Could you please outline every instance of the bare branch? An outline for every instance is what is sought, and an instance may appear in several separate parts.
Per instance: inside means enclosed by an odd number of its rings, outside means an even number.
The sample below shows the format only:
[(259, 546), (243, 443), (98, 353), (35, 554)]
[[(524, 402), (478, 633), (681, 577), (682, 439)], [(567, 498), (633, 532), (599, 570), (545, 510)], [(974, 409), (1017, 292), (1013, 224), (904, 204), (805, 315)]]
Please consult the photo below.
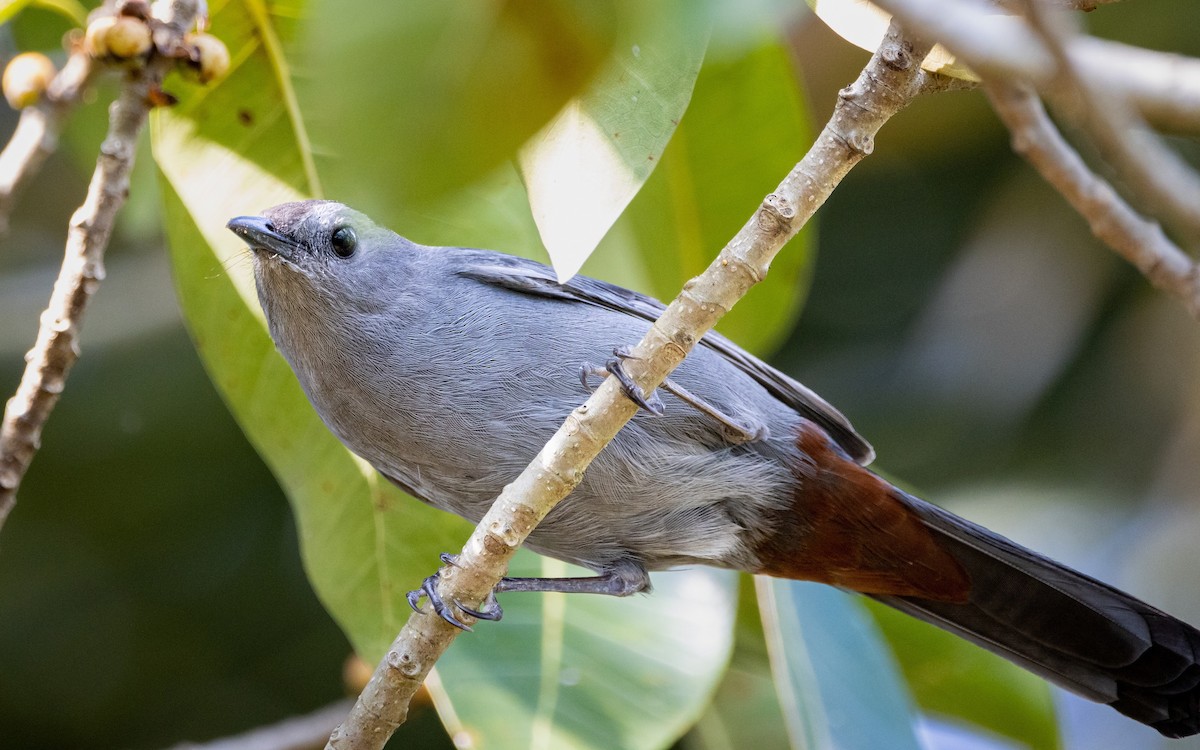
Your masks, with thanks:
[[(1028, 81), (1040, 89), (1053, 81), (1057, 68), (1053, 56), (1021, 20), (997, 15), (993, 6), (983, 0), (874, 0), (875, 4), (905, 21), (912, 28), (944, 45), (984, 77)], [(1181, 132), (1200, 132), (1200, 61), (1174, 54), (1152, 51), (1086, 36), (1071, 40), (1066, 52), (1084, 76), (1104, 83), (1113, 95), (1126, 98), (1153, 124)]]
[[(1114, 96), (1124, 96), (1155, 128), (1180, 133), (1200, 133), (1200, 59), (1151, 50), (1087, 36), (1073, 40), (1070, 49), (1070, 57), (1082, 74), (1104, 82)], [(1107, 78), (1109, 70), (1120, 71), (1111, 79)]]
[[(0, 429), (0, 529), (14, 505), (17, 489), (39, 446), (42, 429), (63, 390), (68, 372), (78, 357), (80, 325), (87, 306), (104, 276), (103, 257), (117, 212), (125, 201), (139, 134), (165, 73), (177, 62), (171, 55), (154, 55), (142, 70), (131, 71), (110, 111), (110, 123), (85, 201), (71, 219), (62, 268), (41, 323), (36, 343), (26, 356), (27, 365), (16, 394), (8, 401)], [(196, 0), (174, 0), (165, 6), (166, 43), (181, 50), (181, 38), (196, 16)]]
[(1027, 87), (1000, 82), (989, 82), (984, 87), (996, 111), (1012, 133), (1013, 148), (1030, 162), (1048, 183), (1055, 187), (1088, 222), (1094, 235), (1132, 263), (1157, 287), (1181, 299), (1194, 317), (1200, 318), (1200, 271), (1192, 260), (1166, 237), (1159, 226), (1144, 219), (1125, 203), (1111, 186), (1092, 172), (1056, 129), (1045, 112), (1036, 94)]
[(1081, 70), (1065, 50), (1071, 40), (1079, 36), (1067, 14), (1052, 12), (1037, 0), (1026, 0), (1026, 10), (1031, 25), (1056, 60), (1059, 72), (1047, 91), (1061, 113), (1093, 138), (1102, 155), (1115, 169), (1144, 207), (1150, 207), (1193, 248), (1200, 243), (1200, 178), (1180, 158), (1149, 131), (1123, 98), (1112, 96)]
[[(810, 150), (701, 275), (689, 281), (626, 361), (627, 372), (647, 391), (654, 389), (712, 326), (748, 289), (763, 278), (773, 258), (823, 203), (850, 169), (873, 150), (875, 135), (885, 122), (921, 92), (945, 86), (939, 77), (923, 72), (918, 65), (930, 48), (906, 37), (894, 26), (856, 82), (841, 91), (835, 112)], [(580, 482), (588, 464), (637, 410), (611, 376), (573, 413), (521, 476), (508, 485), (468, 540), (455, 565), (443, 569), (438, 591), (444, 600), (477, 606), (502, 576), (513, 553), (539, 521)], [(412, 615), (376, 670), (345, 723), (332, 734), (327, 748), (362, 750), (381, 747), (406, 717), (409, 701), (436, 661), (459, 631), (436, 616)]]
[(23, 110), (17, 126), (9, 142), (0, 154), (0, 236), (7, 232), (9, 218), (18, 192), (37, 172), (43, 162), (56, 148), (59, 135), (67, 116), (78, 102), (94, 76), (96, 69), (91, 57), (81, 49), (72, 52), (65, 66), (55, 77), (39, 102)]
[(323, 746), (325, 739), (350, 710), (352, 703), (349, 699), (336, 702), (305, 715), (293, 717), (272, 725), (261, 727), (242, 734), (204, 743), (183, 743), (175, 746), (170, 750), (314, 750)]

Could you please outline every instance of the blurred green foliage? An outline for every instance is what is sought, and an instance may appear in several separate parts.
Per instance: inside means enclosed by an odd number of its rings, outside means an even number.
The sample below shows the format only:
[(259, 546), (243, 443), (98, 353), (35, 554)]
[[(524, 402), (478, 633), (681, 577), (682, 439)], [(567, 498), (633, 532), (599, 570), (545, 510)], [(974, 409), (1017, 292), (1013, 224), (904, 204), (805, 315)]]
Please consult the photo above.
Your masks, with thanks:
[[(758, 289), (726, 331), (763, 350), (841, 407), (878, 448), (882, 466), (934, 501), (968, 509), (972, 518), (1145, 595), (1172, 612), (1200, 620), (1200, 601), (1190, 580), (1195, 551), (1166, 532), (1195, 523), (1199, 348), (1193, 321), (1090, 239), (1083, 224), (1018, 164), (977, 92), (923, 100), (884, 129), (875, 152), (835, 194), (821, 214), (820, 259), (814, 271), (794, 246), (772, 271), (779, 290)], [(17, 747), (152, 747), (225, 735), (311, 709), (341, 695), (340, 668), (351, 647), (309, 589), (288, 505), (208, 384), (169, 297), (153, 171), (144, 157), (133, 192), (137, 210), (125, 218), (110, 254), (110, 276), (85, 327), (84, 353), (0, 541), (0, 745)], [(287, 44), (279, 75), (294, 80), (313, 146), (310, 156), (291, 160), (277, 132), (295, 115), (284, 98), (254, 95), (281, 80), (241, 59), (242, 87), (217, 88), (179, 111), (224, 138), (230, 121), (250, 122), (240, 130), (282, 150), (244, 156), (301, 188), (315, 170), (329, 195), (357, 205), (418, 240), (532, 252), (536, 242), (510, 154), (598, 69), (618, 32), (616, 5), (604, 3), (313, 4), (212, 2), (216, 33), (255, 34), (221, 18), (268, 13)], [(799, 91), (806, 90), (818, 123), (867, 57), (780, 3), (759, 2), (724, 15), (690, 109), (658, 169), (588, 268), (666, 296), (729, 235), (808, 144)], [(81, 198), (104, 118), (104, 96), (79, 113), (61, 153), (27, 192), (0, 254), (0, 391), (12, 390), (50, 283), (67, 217)], [(1035, 747), (1055, 747), (1040, 683), (1030, 683), (1029, 709), (1008, 703), (1021, 681), (944, 643), (925, 626), (883, 619), (920, 708), (940, 716), (962, 716)], [(737, 747), (784, 737), (749, 596), (744, 593), (733, 665), (686, 747)], [(1087, 19), (1099, 34), (1196, 55), (1200, 9), (1186, 0), (1147, 0), (1104, 7)], [(1063, 699), (1066, 747), (1157, 747), (1158, 737), (1099, 708)], [(65, 27), (61, 15), (29, 10), (7, 27), (6, 50), (56, 47)], [(444, 748), (449, 742), (429, 711), (418, 709), (394, 745)], [(187, 272), (194, 283), (245, 271), (243, 259), (196, 258)], [(814, 279), (798, 326), (792, 321), (810, 273)], [(195, 230), (175, 211), (171, 234)], [(806, 85), (791, 89), (787, 64)]]

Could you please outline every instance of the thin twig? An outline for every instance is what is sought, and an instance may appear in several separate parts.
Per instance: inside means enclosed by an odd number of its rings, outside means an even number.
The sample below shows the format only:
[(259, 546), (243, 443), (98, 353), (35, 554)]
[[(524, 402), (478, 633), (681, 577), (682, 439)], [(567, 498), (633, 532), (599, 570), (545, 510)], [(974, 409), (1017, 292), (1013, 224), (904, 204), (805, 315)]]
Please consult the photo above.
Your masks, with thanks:
[(305, 715), (293, 717), (268, 726), (261, 727), (238, 735), (203, 743), (183, 743), (175, 746), (170, 750), (312, 750), (322, 747), (326, 739), (337, 724), (346, 716), (352, 705), (349, 699), (336, 702)]
[[(882, 125), (920, 93), (946, 87), (941, 78), (922, 71), (919, 66), (930, 46), (909, 40), (894, 26), (856, 82), (842, 90), (833, 116), (805, 157), (762, 204), (704, 273), (688, 282), (625, 362), (630, 375), (647, 391), (656, 388), (692, 347), (749, 288), (763, 278), (773, 258), (816, 211), (850, 169), (873, 150), (874, 137)], [(506, 571), (509, 559), (537, 523), (580, 482), (588, 464), (637, 410), (611, 376), (573, 413), (525, 471), (505, 489), (476, 528), (454, 565), (443, 569), (438, 591), (445, 601), (478, 605)], [(381, 748), (407, 715), (409, 701), (435, 662), (459, 632), (439, 617), (414, 614), (391, 646), (346, 721), (332, 734), (327, 748), (362, 750)]]
[(1151, 210), (1194, 250), (1200, 245), (1200, 177), (1150, 131), (1123, 98), (1111, 95), (1093, 78), (1083, 73), (1065, 50), (1071, 40), (1079, 36), (1070, 16), (1044, 7), (1040, 0), (1025, 0), (1027, 16), (1032, 27), (1056, 60), (1058, 71), (1055, 83), (1047, 88), (1047, 93), (1059, 112), (1092, 138), (1104, 159), (1113, 167), (1145, 210)]
[(1200, 269), (1185, 253), (1168, 239), (1158, 225), (1141, 217), (1124, 201), (1108, 183), (1093, 173), (1051, 122), (1036, 94), (1029, 87), (1000, 82), (988, 82), (984, 87), (997, 113), (1012, 133), (1013, 148), (1033, 165), (1046, 181), (1058, 190), (1078, 213), (1086, 219), (1094, 235), (1134, 265), (1157, 287), (1180, 298), (1194, 317), (1200, 318)]
[[(1022, 20), (997, 14), (994, 7), (984, 0), (873, 0), (874, 4), (898, 17), (915, 30), (942, 44), (982, 77), (1029, 81), (1039, 89), (1053, 82), (1057, 67), (1052, 55)], [(1114, 95), (1124, 97), (1155, 125), (1183, 132), (1200, 132), (1200, 60), (1175, 54), (1152, 51), (1110, 41), (1084, 36), (1073, 40), (1065, 51), (1084, 76), (1103, 83)]]
[[(47, 309), (43, 313), (36, 343), (26, 356), (27, 365), (16, 394), (8, 401), (0, 429), (0, 530), (15, 503), (16, 491), (38, 448), (42, 429), (62, 392), (68, 374), (79, 353), (79, 330), (86, 307), (104, 277), (103, 257), (117, 212), (125, 201), (138, 138), (163, 77), (177, 61), (168, 54), (154, 55), (144, 68), (130, 73), (110, 111), (110, 123), (85, 200), (71, 218), (63, 264)], [(173, 0), (165, 9), (165, 44), (180, 49), (183, 33), (191, 27), (196, 13), (196, 0)]]
[(72, 52), (62, 70), (55, 76), (41, 100), (22, 111), (18, 124), (5, 148), (0, 154), (0, 236), (7, 232), (9, 219), (17, 194), (37, 172), (44, 161), (56, 148), (59, 135), (68, 115), (79, 101), (91, 82), (97, 69), (90, 55), (80, 49)]

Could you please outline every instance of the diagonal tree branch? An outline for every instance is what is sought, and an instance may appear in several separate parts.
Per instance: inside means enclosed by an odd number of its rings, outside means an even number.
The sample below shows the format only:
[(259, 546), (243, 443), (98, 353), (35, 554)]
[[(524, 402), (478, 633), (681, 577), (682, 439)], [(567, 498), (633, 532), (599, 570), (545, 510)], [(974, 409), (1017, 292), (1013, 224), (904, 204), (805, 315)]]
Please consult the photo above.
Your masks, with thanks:
[(1110, 94), (1102, 87), (1101, 80), (1085, 74), (1065, 50), (1075, 38), (1079, 38), (1078, 27), (1068, 15), (1043, 6), (1040, 0), (1025, 0), (1026, 13), (1032, 27), (1057, 62), (1057, 73), (1046, 92), (1061, 115), (1067, 117), (1092, 138), (1105, 160), (1113, 167), (1128, 186), (1128, 192), (1162, 218), (1169, 228), (1193, 247), (1200, 245), (1200, 177), (1150, 131), (1124, 98)]
[[(854, 165), (872, 152), (876, 134), (886, 121), (921, 93), (953, 86), (946, 79), (923, 72), (918, 65), (931, 47), (904, 35), (894, 23), (876, 54), (855, 82), (841, 91), (835, 112), (810, 150), (701, 275), (689, 281), (626, 361), (627, 372), (647, 391), (656, 388), (691, 348), (740, 297), (764, 277), (773, 258), (810, 218)], [(455, 564), (442, 570), (438, 591), (445, 601), (479, 604), (506, 571), (509, 559), (537, 523), (580, 482), (587, 465), (638, 410), (611, 376), (573, 413), (525, 471), (506, 488), (476, 528)], [(406, 717), (409, 700), (459, 631), (438, 617), (413, 614), (390, 648), (344, 723), (332, 734), (327, 748), (362, 750), (381, 747)]]
[(1143, 218), (1126, 203), (1107, 182), (1095, 175), (1055, 128), (1034, 92), (1027, 87), (1001, 82), (988, 82), (984, 87), (995, 110), (1012, 134), (1013, 148), (1033, 165), (1046, 181), (1056, 188), (1087, 221), (1094, 235), (1139, 269), (1155, 286), (1181, 299), (1194, 317), (1200, 318), (1200, 270), (1190, 257), (1167, 238), (1158, 225)]
[[(14, 505), (18, 488), (39, 446), (42, 429), (63, 390), (67, 376), (79, 353), (79, 330), (86, 308), (104, 276), (103, 257), (117, 213), (126, 198), (139, 134), (165, 75), (178, 60), (170, 54), (154, 55), (142, 70), (131, 71), (110, 111), (110, 123), (84, 203), (75, 212), (70, 223), (63, 264), (48, 306), (44, 311), (36, 343), (26, 356), (27, 365), (16, 394), (8, 401), (0, 429), (0, 529)], [(166, 41), (180, 52), (182, 35), (192, 26), (196, 15), (197, 0), (174, 0), (165, 6), (164, 24), (170, 38)]]
[[(985, 0), (873, 0), (874, 4), (904, 21), (912, 28), (950, 49), (982, 77), (1029, 81), (1039, 90), (1053, 82), (1057, 66), (1052, 54), (1022, 20), (997, 14), (995, 6)], [(1192, 132), (1200, 131), (1200, 60), (1175, 54), (1152, 51), (1088, 36), (1078, 36), (1066, 47), (1066, 53), (1087, 77), (1102, 82), (1113, 95), (1124, 97), (1154, 123), (1177, 131)]]

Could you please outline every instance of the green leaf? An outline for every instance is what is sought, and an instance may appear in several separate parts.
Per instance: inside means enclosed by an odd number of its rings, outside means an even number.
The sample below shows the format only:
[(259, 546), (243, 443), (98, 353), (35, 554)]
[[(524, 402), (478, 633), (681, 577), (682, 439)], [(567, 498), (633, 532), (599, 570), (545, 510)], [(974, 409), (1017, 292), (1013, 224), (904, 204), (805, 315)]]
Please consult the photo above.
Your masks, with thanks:
[[(812, 139), (807, 113), (784, 44), (770, 35), (753, 46), (707, 61), (700, 72), (689, 109), (654, 173), (585, 268), (585, 272), (650, 292), (666, 301), (675, 297), (685, 281), (701, 273), (802, 155)], [(791, 330), (802, 303), (812, 260), (813, 223), (809, 224), (776, 259), (768, 276), (720, 322), (718, 329), (753, 352), (771, 352)]]
[[(453, 547), (466, 533), (466, 523), (414, 503), (344, 449), (320, 421), (269, 338), (255, 296), (248, 251), (223, 225), (228, 219), (314, 191), (299, 112), (289, 103), (289, 78), (278, 41), (288, 24), (265, 13), (264, 6), (252, 2), (215, 8), (213, 26), (230, 48), (236, 68), (218, 88), (197, 88), (175, 82), (181, 98), (178, 108), (156, 111), (152, 124), (152, 141), (163, 184), (166, 221), (181, 304), (202, 359), (244, 431), (285, 488), (296, 513), (306, 568), (314, 588), (365, 658), (378, 659), (408, 615), (402, 596), (436, 560), (437, 552)], [(404, 534), (415, 527), (421, 534)]]
[(374, 0), (325, 0), (311, 3), (298, 96), (309, 114), (322, 170), (333, 195), (375, 217), (395, 210), (393, 203), (411, 204), (440, 199), (489, 175), (584, 86), (607, 55), (616, 26), (622, 20), (614, 5), (586, 0), (523, 0), (519, 2), (481, 2), (474, 0), (381, 3)]
[(76, 27), (83, 27), (86, 23), (88, 11), (83, 5), (75, 0), (0, 0), (0, 24), (4, 24), (28, 7), (40, 8), (51, 12), (66, 20)]
[[(698, 717), (710, 698), (732, 648), (734, 573), (697, 569), (654, 575), (654, 594), (618, 600), (605, 597), (556, 594), (504, 597), (505, 617), (499, 626), (486, 625), (458, 641), (437, 667), (442, 688), (432, 692), (451, 735), (474, 737), (479, 745), (499, 747), (592, 748), (660, 748), (672, 744)], [(557, 561), (522, 552), (513, 563), (512, 575), (560, 576), (588, 573)]]
[[(75, 0), (33, 0), (33, 4), (55, 12), (72, 22), (76, 26), (81, 28), (86, 25), (88, 11), (83, 5)], [(0, 10), (0, 15), (4, 11)]]
[(29, 4), (31, 0), (0, 0), (0, 23), (5, 23), (10, 20)]
[(734, 649), (730, 664), (709, 707), (682, 742), (683, 750), (737, 750), (741, 748), (783, 748), (790, 744), (787, 725), (783, 715), (771, 670), (753, 576), (743, 573), (739, 577), (739, 594)]
[(917, 702), (924, 711), (964, 721), (998, 735), (1016, 740), (1034, 750), (1056, 750), (1061, 747), (1050, 688), (1044, 680), (960, 638), (876, 602), (868, 602), (868, 608), (889, 642)]
[(61, 63), (65, 56), (63, 41), (65, 34), (79, 26), (72, 13), (64, 13), (62, 8), (47, 5), (36, 1), (20, 3), (13, 7), (0, 7), (0, 15), (12, 16), (5, 19), (18, 49), (28, 51), (42, 51)]
[[(321, 424), (269, 339), (254, 294), (248, 252), (224, 226), (229, 217), (316, 192), (301, 115), (289, 100), (285, 19), (266, 16), (262, 7), (228, 4), (218, 10), (213, 25), (230, 47), (235, 66), (230, 76), (213, 90), (171, 83), (182, 99), (176, 109), (156, 112), (151, 133), (161, 175), (174, 265), (182, 305), (205, 364), (250, 439), (283, 484), (296, 513), (306, 567), (315, 589), (366, 660), (378, 660), (408, 614), (404, 594), (435, 568), (437, 552), (457, 549), (470, 530), (463, 521), (409, 500), (348, 453)], [(542, 738), (564, 747), (607, 747), (617, 735), (631, 748), (667, 745), (696, 719), (717, 683), (730, 651), (733, 575), (695, 571), (658, 577), (655, 595), (619, 601), (606, 598), (521, 596), (505, 597), (506, 619), (459, 640), (439, 663), (435, 691), (447, 725), (489, 737)], [(534, 234), (522, 188), (510, 166), (446, 201), (441, 215), (426, 226), (469, 224), (517, 241), (532, 241)], [(513, 571), (560, 564), (523, 554)]]
[(518, 159), (539, 233), (560, 279), (566, 279), (575, 274), (653, 171), (688, 104), (709, 36), (706, 4), (688, 0), (662, 0), (652, 3), (627, 0), (616, 5), (624, 22), (609, 59), (585, 92), (567, 102), (560, 112), (522, 148)]
[(816, 583), (760, 578), (757, 584), (773, 667), (783, 709), (792, 729), (792, 746), (809, 750), (846, 750), (886, 748), (893, 750), (916, 750), (921, 747), (914, 730), (914, 717), (910, 697), (890, 654), (866, 611), (852, 595)]

